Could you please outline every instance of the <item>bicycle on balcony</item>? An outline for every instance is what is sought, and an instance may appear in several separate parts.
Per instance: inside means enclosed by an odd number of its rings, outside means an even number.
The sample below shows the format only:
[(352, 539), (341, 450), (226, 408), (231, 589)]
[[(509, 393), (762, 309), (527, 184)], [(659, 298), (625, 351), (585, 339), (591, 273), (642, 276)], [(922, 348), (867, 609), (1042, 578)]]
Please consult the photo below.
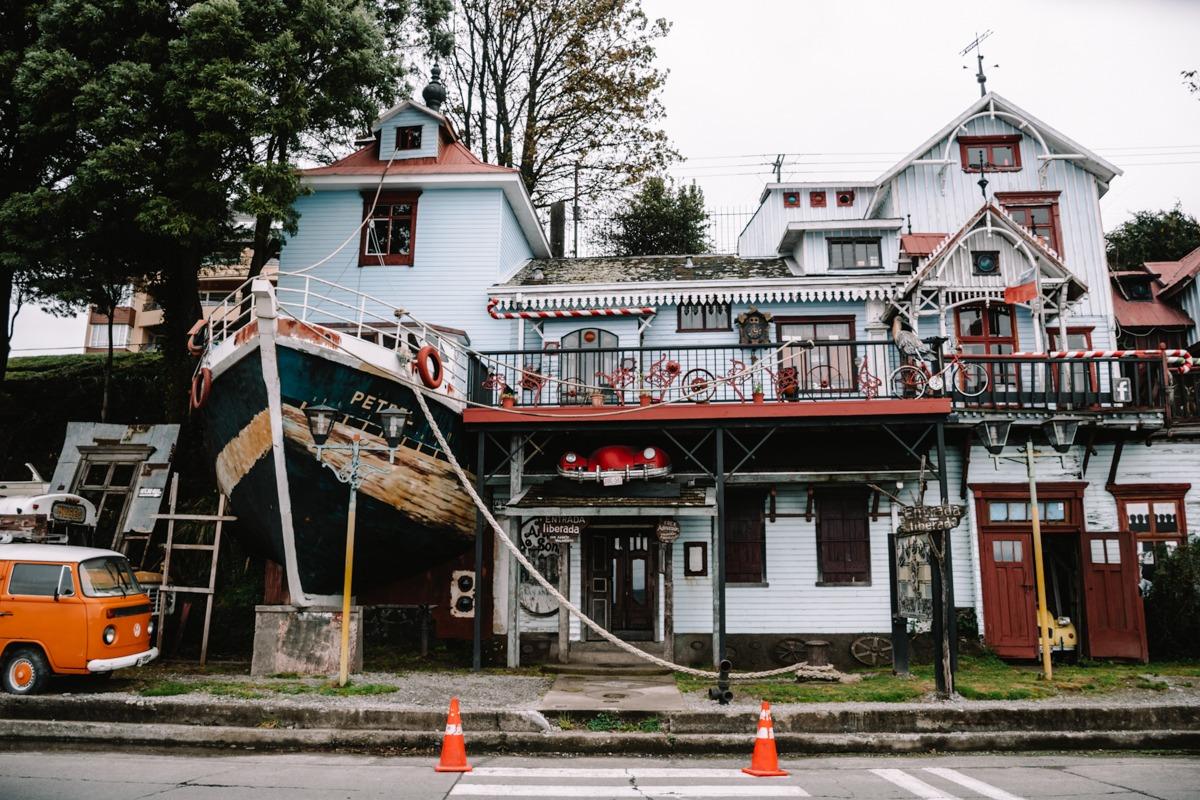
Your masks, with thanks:
[(890, 374), (888, 382), (893, 397), (904, 399), (916, 399), (924, 397), (928, 393), (940, 393), (948, 390), (965, 397), (976, 397), (988, 390), (990, 383), (988, 370), (978, 363), (963, 360), (961, 344), (954, 351), (941, 369), (933, 372), (925, 360), (899, 366)]

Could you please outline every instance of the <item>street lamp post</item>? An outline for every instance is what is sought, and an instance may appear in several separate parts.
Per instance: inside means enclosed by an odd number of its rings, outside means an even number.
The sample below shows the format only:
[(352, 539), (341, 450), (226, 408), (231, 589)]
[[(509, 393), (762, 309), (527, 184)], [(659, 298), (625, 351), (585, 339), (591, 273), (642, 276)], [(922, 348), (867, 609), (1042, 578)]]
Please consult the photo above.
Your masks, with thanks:
[[(1034, 447), (1032, 434), (1027, 438), (1021, 457), (1000, 456), (1006, 444), (1012, 422), (1005, 420), (994, 420), (981, 423), (980, 434), (984, 445), (993, 456), (1024, 463), (1026, 467), (1029, 486), (1030, 510), (1037, 604), (1037, 624), (1044, 678), (1049, 681), (1053, 677), (1049, 623), (1050, 618), (1047, 606), (1045, 574), (1038, 503), (1036, 459), (1050, 455), (1038, 452)], [(1067, 452), (1073, 443), (1078, 429), (1079, 420), (1063, 417), (1054, 417), (1041, 425), (1048, 441), (1059, 456)]]
[[(349, 665), (349, 634), (357, 492), (366, 476), (371, 473), (382, 473), (386, 471), (362, 462), (362, 454), (369, 452), (387, 452), (390, 462), (394, 462), (395, 451), (400, 445), (409, 413), (407, 409), (392, 405), (378, 413), (387, 444), (386, 448), (364, 444), (357, 432), (352, 436), (350, 444), (330, 445), (326, 443), (333, 429), (336, 418), (340, 413), (337, 409), (324, 405), (305, 407), (306, 419), (314, 442), (318, 461), (332, 471), (339, 481), (350, 486), (347, 520), (338, 686), (344, 686), (348, 683)], [(350, 452), (350, 462), (341, 468), (324, 460), (323, 455), (325, 450)]]

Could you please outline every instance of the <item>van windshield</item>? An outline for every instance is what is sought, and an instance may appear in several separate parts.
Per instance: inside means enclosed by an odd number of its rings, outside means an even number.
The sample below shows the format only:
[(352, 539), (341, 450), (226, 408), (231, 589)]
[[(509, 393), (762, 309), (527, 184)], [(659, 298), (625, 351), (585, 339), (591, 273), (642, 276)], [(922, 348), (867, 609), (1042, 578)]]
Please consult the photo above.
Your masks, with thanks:
[(126, 559), (118, 556), (103, 556), (80, 562), (80, 576), (84, 594), (91, 597), (122, 596), (143, 593), (142, 589), (134, 576)]

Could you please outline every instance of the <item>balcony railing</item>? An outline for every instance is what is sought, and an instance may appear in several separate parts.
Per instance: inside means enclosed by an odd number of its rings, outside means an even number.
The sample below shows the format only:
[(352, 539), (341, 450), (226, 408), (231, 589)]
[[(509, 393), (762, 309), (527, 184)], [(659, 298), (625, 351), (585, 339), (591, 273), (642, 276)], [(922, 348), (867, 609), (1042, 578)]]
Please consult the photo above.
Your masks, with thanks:
[(1104, 357), (1069, 359), (1044, 356), (950, 356), (923, 361), (903, 357), (891, 341), (807, 341), (758, 345), (731, 345), (493, 351), (472, 357), (468, 372), (469, 401), (492, 406), (502, 405), (506, 396), (517, 406), (626, 405), (669, 402), (752, 403), (761, 392), (761, 403), (879, 401), (950, 396), (955, 410), (1107, 411), (1165, 410), (1173, 376), (1162, 359), (1154, 357)]

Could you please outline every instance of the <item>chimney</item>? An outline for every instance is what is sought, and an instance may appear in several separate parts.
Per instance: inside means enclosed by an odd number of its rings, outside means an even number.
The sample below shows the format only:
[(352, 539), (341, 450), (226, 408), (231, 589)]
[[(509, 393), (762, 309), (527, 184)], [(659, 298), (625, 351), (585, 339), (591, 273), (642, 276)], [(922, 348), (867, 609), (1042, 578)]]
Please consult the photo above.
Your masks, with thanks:
[(560, 200), (553, 203), (550, 210), (550, 244), (552, 258), (563, 258), (565, 253), (565, 201)]

